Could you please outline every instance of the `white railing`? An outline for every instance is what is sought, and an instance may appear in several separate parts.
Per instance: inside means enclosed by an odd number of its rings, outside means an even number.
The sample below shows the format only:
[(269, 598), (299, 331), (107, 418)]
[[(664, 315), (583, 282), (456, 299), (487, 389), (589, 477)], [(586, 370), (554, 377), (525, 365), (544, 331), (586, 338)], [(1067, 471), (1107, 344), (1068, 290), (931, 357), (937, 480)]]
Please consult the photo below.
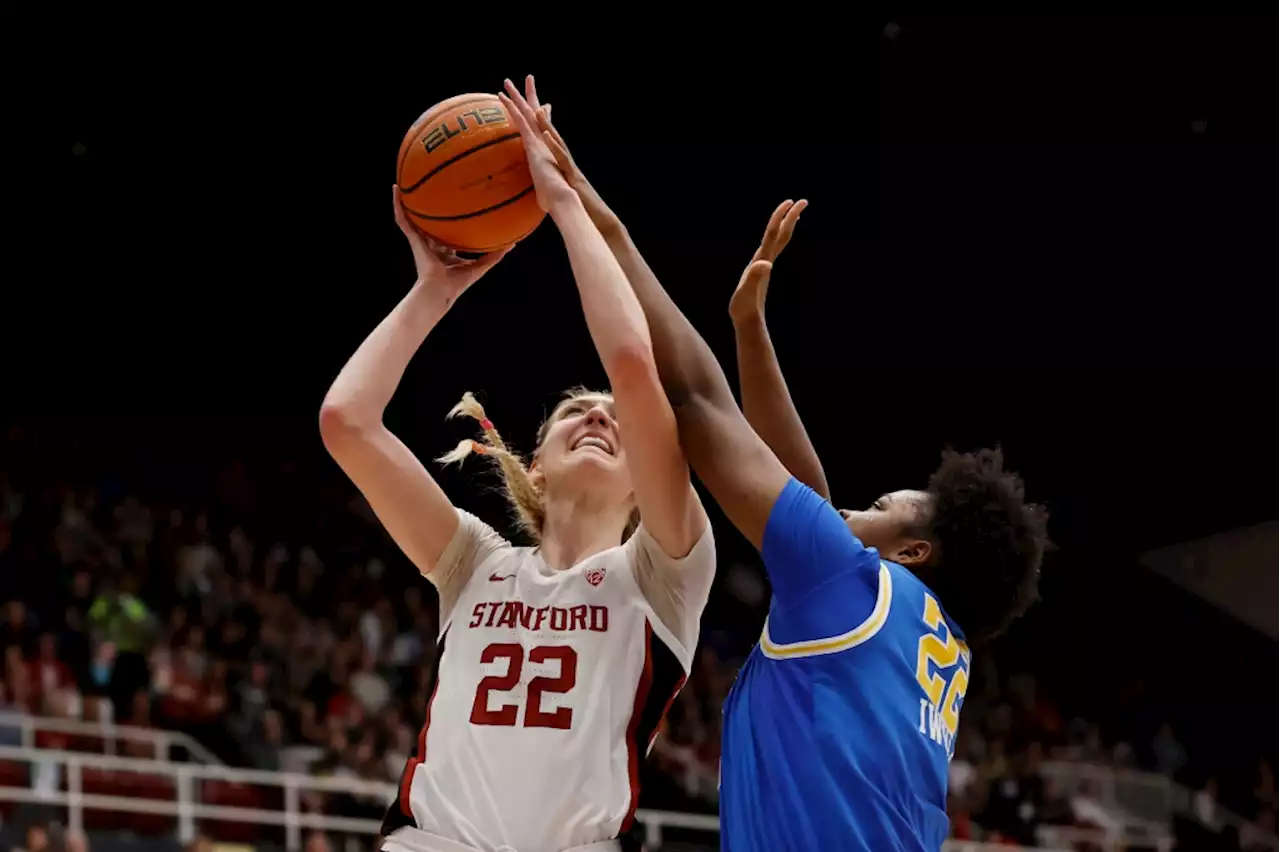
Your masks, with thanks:
[(1110, 767), (1076, 762), (1054, 762), (1041, 764), (1040, 775), (1047, 780), (1056, 782), (1066, 796), (1076, 795), (1085, 785), (1103, 808), (1125, 818), (1126, 823), (1167, 828), (1170, 824), (1174, 813), (1173, 784), (1167, 777), (1151, 773), (1114, 769)]
[[(1105, 809), (1124, 818), (1126, 834), (1159, 838), (1166, 836), (1175, 814), (1189, 813), (1194, 793), (1161, 774), (1075, 762), (1047, 762), (1039, 768), (1043, 778), (1057, 782), (1065, 794), (1072, 796), (1087, 784), (1092, 794)], [(1217, 816), (1221, 822), (1240, 831), (1245, 830), (1250, 821), (1216, 806)], [(1280, 849), (1280, 839), (1257, 837), (1272, 849)]]
[(191, 759), (203, 764), (222, 765), (221, 761), (206, 748), (189, 735), (180, 732), (152, 729), (106, 722), (93, 722), (0, 711), (0, 728), (16, 729), (20, 732), (21, 744), (27, 748), (37, 748), (36, 735), (42, 732), (97, 738), (103, 742), (106, 755), (117, 755), (121, 743), (141, 743), (150, 747), (156, 760), (166, 761), (171, 759), (171, 750), (175, 745), (184, 749)]
[[(67, 808), (68, 829), (77, 833), (84, 830), (84, 810), (141, 813), (176, 817), (178, 839), (185, 844), (195, 838), (197, 820), (222, 820), (285, 828), (285, 846), (291, 852), (302, 849), (302, 831), (311, 830), (377, 836), (380, 822), (303, 812), (302, 794), (309, 791), (343, 793), (359, 797), (378, 797), (382, 802), (391, 803), (396, 793), (394, 785), (387, 783), (232, 768), (219, 765), (186, 764), (0, 745), (0, 760), (28, 763), (33, 779), (39, 770), (57, 767), (66, 784), (24, 788), (0, 786), (0, 801), (49, 805)], [(174, 780), (175, 800), (160, 800), (83, 792), (84, 768), (165, 777)], [(196, 781), (216, 780), (283, 790), (283, 810), (208, 805), (199, 801)], [(718, 833), (718, 818), (706, 815), (640, 810), (635, 817), (645, 827), (646, 843), (655, 848), (661, 844), (663, 829), (676, 828)]]
[[(284, 828), (286, 850), (302, 850), (304, 830), (378, 836), (380, 822), (303, 811), (305, 792), (337, 793), (389, 803), (397, 792), (391, 783), (232, 768), (221, 765), (172, 762), (0, 745), (0, 760), (28, 764), (32, 784), (26, 787), (0, 786), (0, 801), (66, 807), (69, 830), (83, 832), (85, 810), (161, 815), (175, 818), (178, 839), (187, 844), (197, 835), (197, 821), (214, 820)], [(84, 769), (163, 777), (173, 781), (174, 798), (145, 798), (84, 791)], [(282, 807), (275, 809), (204, 804), (201, 800), (199, 782), (218, 781), (282, 790)], [(647, 847), (658, 849), (668, 828), (706, 832), (713, 848), (719, 825), (716, 816), (640, 810), (636, 818), (644, 827)], [(1088, 839), (1105, 849), (1125, 838), (1103, 837), (1098, 831), (1064, 828), (1045, 828), (1035, 850), (1071, 850), (1077, 841)], [(1016, 847), (953, 840), (944, 845), (944, 852), (1018, 852)], [(58, 783), (48, 783), (51, 774), (58, 776)], [(1154, 845), (1163, 848), (1168, 844), (1158, 840)]]

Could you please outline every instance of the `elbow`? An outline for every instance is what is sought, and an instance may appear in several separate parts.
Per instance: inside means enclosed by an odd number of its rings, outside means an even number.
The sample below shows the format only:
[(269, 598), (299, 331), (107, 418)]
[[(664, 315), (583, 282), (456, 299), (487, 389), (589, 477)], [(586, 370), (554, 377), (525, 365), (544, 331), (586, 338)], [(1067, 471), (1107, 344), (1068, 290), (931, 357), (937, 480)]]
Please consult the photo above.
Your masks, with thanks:
[(597, 222), (598, 229), (607, 242), (612, 246), (615, 242), (626, 243), (630, 240), (628, 231), (620, 219), (615, 214), (611, 213)]
[(330, 454), (336, 457), (368, 430), (368, 424), (348, 405), (326, 400), (321, 407), (319, 415), (319, 429), (323, 444)]
[(608, 363), (604, 364), (615, 394), (624, 387), (656, 383), (658, 374), (655, 358), (651, 348), (642, 341), (619, 345), (610, 354)]

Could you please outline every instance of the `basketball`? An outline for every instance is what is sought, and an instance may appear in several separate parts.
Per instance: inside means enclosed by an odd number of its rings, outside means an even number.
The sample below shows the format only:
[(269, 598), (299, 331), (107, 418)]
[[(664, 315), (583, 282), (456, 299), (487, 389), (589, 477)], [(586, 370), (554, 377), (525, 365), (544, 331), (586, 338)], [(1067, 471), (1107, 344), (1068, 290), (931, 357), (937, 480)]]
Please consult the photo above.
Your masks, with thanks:
[(520, 135), (495, 94), (465, 94), (438, 103), (421, 116), (406, 133), (399, 151), (396, 176), (406, 214), (422, 232), (456, 251), (483, 253), (507, 248), (534, 231), (545, 215), (538, 205)]

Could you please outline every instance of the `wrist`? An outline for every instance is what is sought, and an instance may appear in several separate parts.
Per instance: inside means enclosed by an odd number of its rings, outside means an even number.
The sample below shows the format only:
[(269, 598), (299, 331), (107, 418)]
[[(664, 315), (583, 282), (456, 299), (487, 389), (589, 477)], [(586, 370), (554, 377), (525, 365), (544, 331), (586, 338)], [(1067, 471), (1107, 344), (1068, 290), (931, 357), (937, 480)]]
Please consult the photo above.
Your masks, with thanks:
[(585, 204), (577, 192), (566, 184), (562, 189), (557, 189), (553, 196), (548, 201), (548, 215), (559, 224), (562, 218), (585, 215), (586, 211)]
[(415, 311), (437, 317), (447, 311), (460, 294), (454, 285), (443, 276), (425, 275), (417, 278), (406, 299), (413, 305)]
[(735, 330), (761, 334), (767, 331), (765, 320), (763, 306), (737, 311), (731, 310), (730, 314)]

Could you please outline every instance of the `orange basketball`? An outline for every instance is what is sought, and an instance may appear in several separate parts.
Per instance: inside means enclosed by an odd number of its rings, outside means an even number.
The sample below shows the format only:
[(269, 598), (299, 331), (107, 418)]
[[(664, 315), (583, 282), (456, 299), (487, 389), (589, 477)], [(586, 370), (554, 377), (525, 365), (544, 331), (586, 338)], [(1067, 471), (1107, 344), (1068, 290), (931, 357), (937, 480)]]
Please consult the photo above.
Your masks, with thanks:
[(489, 94), (468, 94), (451, 98), (432, 107), (414, 123), (405, 136), (398, 155), (397, 178), (405, 211), (421, 231), (457, 251), (488, 252), (509, 247), (533, 231), (545, 216), (538, 204), (520, 136), (497, 97)]

